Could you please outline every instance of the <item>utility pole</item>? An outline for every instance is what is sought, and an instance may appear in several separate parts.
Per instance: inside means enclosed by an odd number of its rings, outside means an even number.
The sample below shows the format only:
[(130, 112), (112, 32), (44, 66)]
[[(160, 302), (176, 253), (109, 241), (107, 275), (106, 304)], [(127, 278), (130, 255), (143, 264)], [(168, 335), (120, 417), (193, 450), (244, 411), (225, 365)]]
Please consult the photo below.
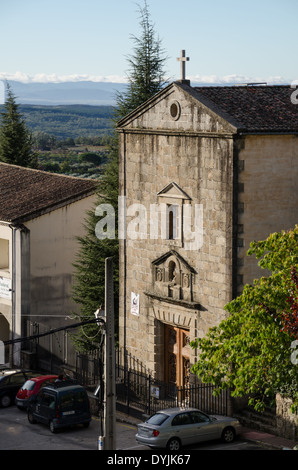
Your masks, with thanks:
[(4, 365), (5, 361), (5, 350), (3, 341), (0, 341), (0, 365)]
[(113, 263), (112, 258), (106, 258), (105, 263), (105, 341), (104, 364), (104, 417), (103, 422), (104, 436), (99, 436), (100, 450), (115, 450), (116, 409), (116, 397), (115, 374), (115, 340), (114, 303), (113, 272)]

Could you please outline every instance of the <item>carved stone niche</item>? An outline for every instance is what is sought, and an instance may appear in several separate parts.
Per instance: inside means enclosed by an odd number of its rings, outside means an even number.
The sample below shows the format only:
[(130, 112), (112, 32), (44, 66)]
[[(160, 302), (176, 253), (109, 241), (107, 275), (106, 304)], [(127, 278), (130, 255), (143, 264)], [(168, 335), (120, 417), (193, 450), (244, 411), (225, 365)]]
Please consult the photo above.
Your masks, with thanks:
[(153, 293), (165, 298), (169, 298), (177, 301), (181, 300), (193, 302), (193, 287), (195, 271), (180, 254), (173, 250), (172, 250), (152, 262), (153, 270)]

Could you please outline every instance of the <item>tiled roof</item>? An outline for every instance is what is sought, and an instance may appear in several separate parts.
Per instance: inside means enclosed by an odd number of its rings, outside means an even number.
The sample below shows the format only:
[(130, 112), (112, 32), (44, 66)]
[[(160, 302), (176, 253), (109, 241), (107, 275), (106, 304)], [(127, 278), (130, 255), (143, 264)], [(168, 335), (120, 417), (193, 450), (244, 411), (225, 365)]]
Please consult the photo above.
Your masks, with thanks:
[(96, 183), (90, 180), (59, 175), (46, 172), (3, 163), (0, 163), (0, 220), (20, 223), (31, 219), (62, 206), (84, 197), (95, 192), (96, 188)]
[(206, 105), (210, 104), (215, 105), (218, 111), (221, 111), (232, 118), (237, 124), (238, 130), (242, 130), (250, 132), (298, 132), (298, 104), (291, 103), (291, 95), (295, 90), (289, 86), (246, 86), (237, 86), (193, 87), (198, 99), (203, 98), (207, 98)]

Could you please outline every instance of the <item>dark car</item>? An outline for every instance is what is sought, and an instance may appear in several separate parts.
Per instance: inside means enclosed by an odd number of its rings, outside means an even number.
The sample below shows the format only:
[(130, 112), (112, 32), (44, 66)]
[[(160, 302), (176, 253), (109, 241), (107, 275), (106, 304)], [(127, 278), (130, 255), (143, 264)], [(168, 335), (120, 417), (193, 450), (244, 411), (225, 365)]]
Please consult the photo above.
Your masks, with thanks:
[(40, 375), (30, 371), (23, 370), (19, 369), (17, 370), (4, 370), (0, 372), (0, 406), (4, 407), (8, 407), (13, 403), (14, 405), (17, 393), (26, 380), (35, 375)]
[(46, 424), (50, 427), (51, 432), (55, 432), (57, 429), (74, 425), (82, 424), (86, 427), (90, 425), (91, 417), (88, 395), (84, 387), (80, 385), (71, 382), (63, 381), (64, 382), (55, 383), (46, 386), (33, 398), (28, 407), (28, 421), (32, 424), (38, 422)]
[(41, 388), (53, 382), (58, 379), (58, 375), (43, 375), (36, 377), (32, 377), (24, 383), (17, 393), (15, 401), (16, 404), (19, 409), (26, 409), (30, 401), (36, 395), (37, 395)]

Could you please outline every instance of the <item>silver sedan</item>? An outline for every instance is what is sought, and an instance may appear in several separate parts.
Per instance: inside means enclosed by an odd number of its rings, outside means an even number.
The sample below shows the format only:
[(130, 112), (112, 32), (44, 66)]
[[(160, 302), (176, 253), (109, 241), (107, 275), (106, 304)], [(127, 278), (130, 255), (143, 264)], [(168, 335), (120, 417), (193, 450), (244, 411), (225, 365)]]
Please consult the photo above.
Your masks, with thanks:
[(239, 421), (233, 418), (218, 416), (210, 416), (194, 408), (171, 408), (162, 410), (153, 415), (145, 422), (138, 425), (138, 431), (136, 435), (136, 439), (138, 443), (152, 447), (165, 448), (172, 451), (178, 451), (182, 446), (220, 438), (225, 442), (229, 443), (233, 441), (241, 428)]

